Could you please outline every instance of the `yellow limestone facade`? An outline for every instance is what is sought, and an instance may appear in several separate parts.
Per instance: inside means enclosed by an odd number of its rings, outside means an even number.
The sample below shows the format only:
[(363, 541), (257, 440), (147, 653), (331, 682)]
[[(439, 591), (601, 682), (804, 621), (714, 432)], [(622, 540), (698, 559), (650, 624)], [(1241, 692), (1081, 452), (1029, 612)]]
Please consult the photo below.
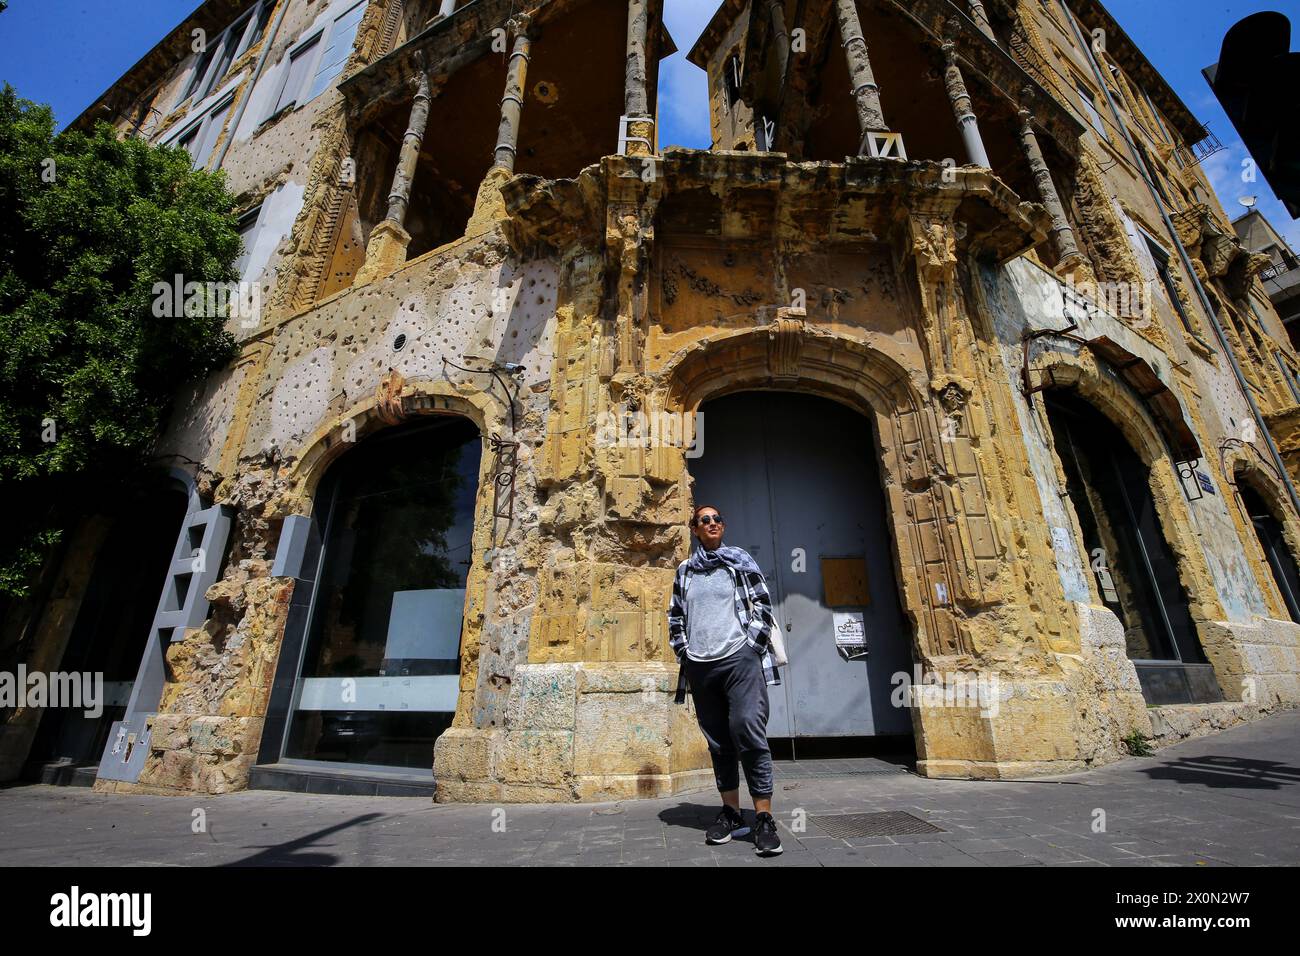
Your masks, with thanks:
[[(660, 148), (657, 63), (674, 50), (655, 0), (483, 0), (467, 5), (369, 0), (328, 87), (282, 106), (295, 55), (317, 30), (326, 44), (353, 4), (279, 0), (260, 43), (238, 53), (208, 99), (234, 94), (214, 148), (244, 209), (256, 210), (249, 274), (265, 288), (263, 314), (231, 367), (181, 398), (158, 455), (188, 475), (203, 504), (229, 506), (231, 536), (205, 619), (165, 645), (166, 677), (134, 779), (99, 779), (98, 788), (175, 794), (240, 790), (277, 759), (283, 726), (314, 582), (280, 553), (320, 508), (316, 496), (330, 468), (383, 432), (439, 415), (468, 418), (482, 438), (454, 717), (427, 750), (439, 801), (577, 801), (659, 796), (713, 784), (693, 710), (672, 703), (678, 676), (665, 621), (674, 570), (689, 550), (691, 428), (705, 402), (736, 391), (767, 390), (824, 396), (861, 414), (874, 432), (892, 556), (913, 661), (920, 673), (996, 677), (997, 707), (959, 706), (927, 694), (909, 708), (919, 773), (991, 779), (1068, 771), (1121, 758), (1135, 735), (1162, 744), (1300, 703), (1300, 633), (1238, 487), (1265, 501), (1291, 555), (1300, 553), (1297, 359), (1197, 160), (1200, 125), (1097, 2), (831, 0), (723, 2), (688, 58), (709, 75), (712, 149)], [(1109, 419), (1136, 453), (1219, 699), (1151, 706), (1095, 566), (1046, 412), (1047, 394), (1069, 393)], [(164, 141), (205, 107), (179, 98), (195, 66), (183, 43), (188, 21), (108, 94), (118, 115), (152, 117), (141, 135)], [(72, 559), (55, 569), (60, 611), (33, 617), (16, 649), (46, 661), (65, 638), (92, 568)], [(4, 773), (15, 775), (33, 735), (34, 714), (6, 725)], [(623, 430), (629, 409), (683, 426), (649, 441)], [(255, 5), (212, 1), (195, 14), (216, 28)]]

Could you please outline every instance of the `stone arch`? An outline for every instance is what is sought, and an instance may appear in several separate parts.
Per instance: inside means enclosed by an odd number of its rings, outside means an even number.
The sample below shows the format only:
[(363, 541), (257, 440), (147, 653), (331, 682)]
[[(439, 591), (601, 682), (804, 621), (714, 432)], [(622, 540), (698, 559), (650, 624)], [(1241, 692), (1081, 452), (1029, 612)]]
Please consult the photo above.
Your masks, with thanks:
[[(493, 546), (499, 531), (503, 535), (509, 528), (499, 528), (494, 507), (496, 456), (489, 444), (492, 435), (510, 439), (510, 412), (497, 398), (480, 389), (460, 388), (446, 380), (408, 382), (386, 376), (376, 393), (357, 402), (322, 425), (303, 442), (291, 461), (287, 510), (295, 514), (311, 515), (320, 485), (332, 466), (361, 440), (425, 416), (452, 416), (467, 419), (475, 425), (484, 446), (480, 460), (472, 537), (473, 554), (480, 555)], [(471, 726), (484, 612), (483, 599), (490, 571), (484, 561), (472, 562), (466, 586), (466, 601), (462, 614), (461, 681), (453, 727)]]
[[(1080, 355), (1051, 351), (1041, 354), (1044, 380), (1052, 383), (1051, 387), (1070, 390), (1093, 406), (1120, 431), (1148, 470), (1150, 489), (1154, 499), (1160, 528), (1177, 562), (1179, 579), (1186, 595), (1193, 620), (1199, 633), (1207, 622), (1223, 620), (1226, 616), (1195, 530), (1173, 456), (1158, 425), (1139, 397), (1117, 379), (1105, 375), (1095, 363), (1085, 365)], [(1048, 444), (1052, 444), (1045, 409), (1040, 401), (1035, 409), (1036, 419)], [(1101, 604), (1096, 582), (1089, 575), (1089, 587), (1096, 603)], [(1064, 476), (1058, 459), (1056, 465), (1058, 482), (1064, 487)]]
[(1236, 439), (1230, 439), (1221, 446), (1220, 457), (1222, 471), (1227, 484), (1233, 489), (1231, 513), (1259, 581), (1267, 603), (1273, 616), (1282, 621), (1290, 617), (1241, 495), (1240, 488), (1243, 483), (1261, 498), (1272, 515), (1282, 527), (1286, 547), (1295, 561), (1300, 554), (1300, 521), (1291, 506), (1289, 497), (1275, 468), (1262, 454), (1256, 446)]
[[(316, 429), (291, 457), (293, 465), (289, 474), (292, 498), (301, 502), (302, 513), (309, 512), (317, 489), (329, 466), (363, 438), (419, 415), (457, 415), (470, 419), (484, 439), (499, 430), (498, 423), (509, 422), (509, 412), (494, 398), (481, 390), (459, 389), (448, 381), (415, 382), (407, 383), (393, 380), (396, 389), (389, 387), (387, 377), (376, 393), (357, 402)], [(490, 456), (483, 455), (485, 469), (480, 472), (480, 481), (492, 479), (486, 469), (490, 464)]]
[[(939, 658), (971, 660), (976, 650), (964, 615), (995, 600), (996, 536), (985, 507), (983, 481), (962, 433), (942, 442), (943, 417), (897, 359), (868, 343), (807, 328), (800, 319), (781, 317), (769, 326), (720, 334), (701, 340), (670, 358), (662, 372), (660, 401), (667, 412), (692, 416), (707, 399), (745, 390), (780, 390), (816, 394), (848, 406), (872, 421), (884, 494), (889, 509), (895, 567), (903, 609), (913, 627), (915, 658), (930, 664)], [(961, 475), (962, 450), (943, 446), (966, 446), (974, 480), (958, 496), (952, 492)], [(964, 392), (952, 406), (965, 406)], [(690, 496), (681, 496), (684, 513)], [(681, 559), (689, 543), (683, 538)]]

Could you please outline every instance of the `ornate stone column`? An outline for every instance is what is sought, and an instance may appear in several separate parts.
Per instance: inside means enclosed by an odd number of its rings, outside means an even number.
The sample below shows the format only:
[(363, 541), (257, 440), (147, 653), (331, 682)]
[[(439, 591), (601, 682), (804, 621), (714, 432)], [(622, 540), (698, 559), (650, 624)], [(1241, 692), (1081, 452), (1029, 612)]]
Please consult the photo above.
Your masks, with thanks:
[(1020, 119), (1020, 136), (1029, 165), (1038, 187), (1041, 199), (1053, 221), (1052, 236), (1060, 261), (1057, 268), (1058, 272), (1069, 272), (1082, 263), (1083, 258), (1079, 250), (1073, 230), (1066, 216), (1064, 208), (1042, 153), (1032, 126), (1033, 118), (1029, 110), (1021, 109), (1018, 114)]
[(626, 47), (624, 129), (619, 132), (624, 141), (623, 152), (627, 155), (648, 156), (654, 153), (654, 122), (649, 113), (647, 86), (647, 66), (646, 47), (648, 31), (648, 13), (646, 0), (629, 0)]
[(419, 156), (427, 124), (431, 97), (428, 74), (422, 71), (416, 82), (416, 92), (413, 99), (408, 127), (404, 135), (398, 161), (388, 199), (389, 203), (385, 221), (403, 227)]
[(404, 221), (428, 119), (431, 96), (429, 75), (422, 69), (414, 81), (416, 87), (407, 129), (404, 135), (388, 198), (388, 209), (385, 217), (371, 232), (368, 242), (365, 261), (358, 273), (354, 285), (363, 285), (395, 271), (405, 263), (407, 249), (411, 238), (404, 228)]
[(982, 0), (968, 0), (969, 15), (979, 29), (993, 42), (997, 44), (997, 39), (990, 22)]
[(977, 118), (973, 111), (972, 101), (957, 63), (955, 44), (951, 41), (946, 41), (942, 46), (945, 62), (945, 85), (969, 159), (975, 165), (991, 168), (978, 126)]
[(530, 17), (521, 13), (509, 21), (508, 28), (515, 38), (508, 63), (505, 87), (501, 102), (498, 132), (493, 164), (480, 185), (474, 209), (467, 228), (467, 234), (480, 233), (505, 216), (500, 191), (501, 187), (514, 173), (528, 64), (530, 59), (532, 38)]
[(856, 0), (836, 0), (836, 9), (842, 42), (853, 87), (853, 91), (860, 129), (864, 139), (868, 132), (878, 132), (887, 130), (883, 116), (878, 87), (875, 81), (870, 62), (867, 47), (856, 8)]
[(511, 22), (510, 27), (516, 36), (507, 69), (507, 78), (500, 109), (501, 113), (493, 165), (513, 174), (517, 149), (523, 102), (522, 98), (531, 50), (531, 38), (529, 34), (529, 18), (522, 15)]

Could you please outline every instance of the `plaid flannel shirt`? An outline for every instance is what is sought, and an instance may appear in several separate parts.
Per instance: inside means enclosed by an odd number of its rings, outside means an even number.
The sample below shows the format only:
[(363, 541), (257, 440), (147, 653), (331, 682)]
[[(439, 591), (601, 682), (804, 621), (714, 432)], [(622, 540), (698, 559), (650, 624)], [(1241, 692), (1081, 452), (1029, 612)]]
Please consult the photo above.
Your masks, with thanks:
[[(735, 592), (736, 612), (744, 630), (747, 643), (754, 652), (761, 654), (765, 680), (768, 685), (781, 684), (779, 670), (772, 657), (770, 649), (770, 636), (775, 625), (770, 595), (762, 572), (743, 572), (725, 565), (732, 576)], [(680, 663), (686, 655), (687, 639), (686, 597), (691, 575), (685, 560), (677, 567), (668, 616), (669, 642)], [(680, 672), (676, 701), (683, 702), (685, 695), (685, 669)]]

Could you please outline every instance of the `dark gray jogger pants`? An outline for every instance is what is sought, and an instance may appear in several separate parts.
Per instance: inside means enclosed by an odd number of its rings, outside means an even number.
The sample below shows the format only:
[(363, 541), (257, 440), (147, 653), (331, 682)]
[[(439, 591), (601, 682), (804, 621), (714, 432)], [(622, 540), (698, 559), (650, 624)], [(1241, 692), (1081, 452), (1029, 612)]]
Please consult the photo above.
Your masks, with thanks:
[(761, 657), (746, 644), (727, 658), (704, 662), (685, 659), (684, 664), (700, 727), (707, 741), (714, 769), (716, 783), (720, 792), (739, 789), (738, 757), (743, 766), (751, 797), (770, 798), (773, 791), (773, 777), (771, 756), (766, 735), (769, 701)]

